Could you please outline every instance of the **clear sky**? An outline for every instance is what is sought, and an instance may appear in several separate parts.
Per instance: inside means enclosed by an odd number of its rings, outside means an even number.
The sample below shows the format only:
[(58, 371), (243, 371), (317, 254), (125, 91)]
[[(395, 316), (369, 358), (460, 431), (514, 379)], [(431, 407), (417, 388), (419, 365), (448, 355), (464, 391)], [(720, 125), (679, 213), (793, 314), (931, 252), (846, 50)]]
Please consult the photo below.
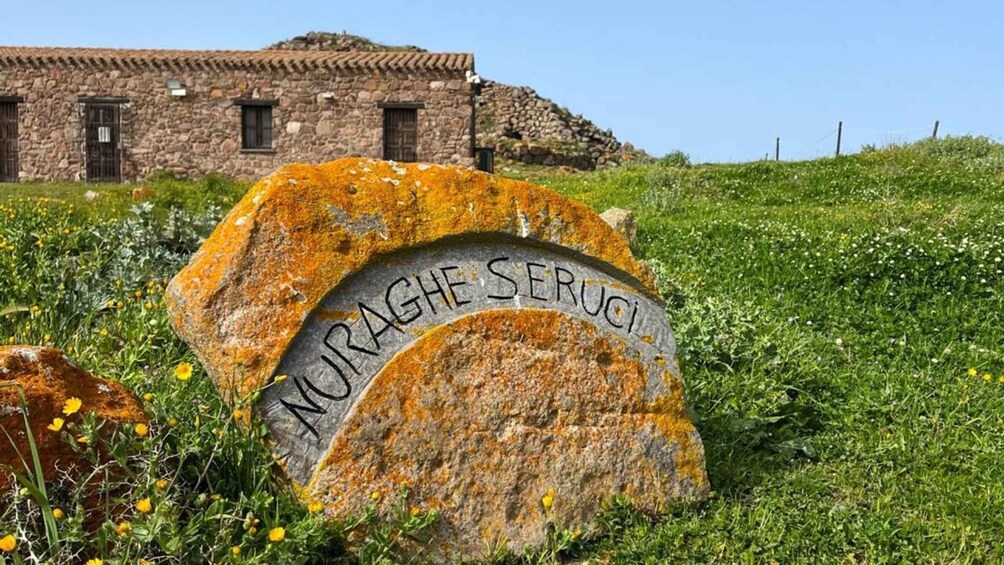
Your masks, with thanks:
[(573, 2), (534, 0), (450, 1), (316, 0), (293, 2), (190, 0), (128, 1), (0, 0), (0, 45), (255, 49), (307, 31), (347, 31), (385, 43), (418, 45), (434, 51), (473, 51), (480, 74), (506, 83), (526, 85), (656, 155), (680, 148), (697, 161), (746, 161), (773, 154), (775, 136), (781, 136), (781, 158), (805, 158), (832, 153), (837, 121), (845, 121), (844, 151), (855, 151), (864, 143), (902, 142), (928, 135), (936, 118), (946, 134), (1004, 136), (1004, 3), (997, 1), (846, 1), (736, 2), (691, 0), (686, 2), (580, 0)]

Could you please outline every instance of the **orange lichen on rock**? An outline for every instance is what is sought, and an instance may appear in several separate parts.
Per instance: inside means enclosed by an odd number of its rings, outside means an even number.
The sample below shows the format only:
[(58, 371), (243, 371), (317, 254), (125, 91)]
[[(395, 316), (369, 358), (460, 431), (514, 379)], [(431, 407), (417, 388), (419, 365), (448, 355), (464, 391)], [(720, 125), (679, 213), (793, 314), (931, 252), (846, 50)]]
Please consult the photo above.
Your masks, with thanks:
[(154, 195), (154, 191), (152, 188), (145, 186), (139, 187), (133, 189), (131, 193), (132, 199), (138, 201), (148, 199)]
[(241, 397), (263, 386), (307, 316), (330, 290), (374, 259), (388, 254), (450, 238), (502, 235), (559, 246), (609, 264), (655, 295), (656, 291), (650, 271), (633, 257), (625, 240), (585, 206), (570, 201), (547, 189), (466, 169), (424, 164), (403, 164), (363, 159), (343, 159), (321, 165), (288, 165), (261, 181), (238, 203), (169, 286), (167, 300), (173, 325), (200, 357), (209, 374), (226, 397)]
[[(76, 366), (58, 349), (26, 346), (0, 346), (0, 383), (16, 384), (23, 390), (28, 410), (28, 422), (38, 450), (45, 478), (49, 481), (58, 480), (58, 475), (86, 465), (61, 436), (61, 432), (49, 428), (56, 417), (68, 422), (79, 419), (88, 412), (94, 412), (101, 418), (119, 423), (147, 422), (138, 399), (120, 384), (96, 378)], [(0, 440), (6, 445), (0, 451), (0, 491), (9, 487), (10, 471), (24, 472), (23, 459), (31, 464), (32, 458), (16, 386), (2, 386), (0, 390), (0, 428), (7, 433)], [(72, 397), (80, 400), (80, 410), (65, 415), (64, 408)], [(14, 445), (10, 445), (7, 435), (13, 439)]]
[[(393, 492), (402, 481), (410, 485), (413, 504), (444, 511), (434, 527), (433, 551), (445, 552), (445, 560), (478, 558), (495, 541), (511, 539), (513, 551), (544, 542), (551, 522), (575, 528), (591, 522), (602, 501), (623, 493), (642, 509), (662, 512), (675, 500), (706, 497), (709, 488), (703, 462), (703, 447), (686, 410), (680, 381), (668, 372), (664, 374), (665, 393), (649, 400), (646, 393), (649, 371), (621, 338), (558, 311), (537, 309), (484, 311), (433, 329), (394, 357), (374, 378), (335, 437), (305, 496), (322, 502), (337, 515), (350, 515), (364, 509), (372, 491)], [(541, 496), (553, 488), (553, 506), (546, 515), (541, 509)]]

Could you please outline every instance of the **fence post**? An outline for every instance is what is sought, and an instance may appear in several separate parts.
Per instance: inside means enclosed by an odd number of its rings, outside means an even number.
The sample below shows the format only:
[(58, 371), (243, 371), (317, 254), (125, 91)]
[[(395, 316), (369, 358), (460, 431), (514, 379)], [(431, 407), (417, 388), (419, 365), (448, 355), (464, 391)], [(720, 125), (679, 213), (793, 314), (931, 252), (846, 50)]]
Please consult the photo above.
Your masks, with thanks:
[(934, 124), (934, 126), (932, 134), (932, 139), (936, 139), (937, 138), (940, 121), (936, 120)]
[(837, 134), (836, 149), (836, 157), (839, 157), (840, 155), (842, 136), (842, 121), (839, 121), (838, 124)]
[(779, 136), (776, 138), (775, 151), (775, 161), (779, 161), (780, 140)]

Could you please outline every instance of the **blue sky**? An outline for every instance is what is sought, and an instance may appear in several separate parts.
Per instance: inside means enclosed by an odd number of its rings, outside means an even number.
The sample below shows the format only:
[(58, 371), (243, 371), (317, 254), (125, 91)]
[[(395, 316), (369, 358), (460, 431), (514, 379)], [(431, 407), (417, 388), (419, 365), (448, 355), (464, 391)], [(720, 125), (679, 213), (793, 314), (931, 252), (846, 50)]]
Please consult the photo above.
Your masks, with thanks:
[(928, 135), (936, 118), (944, 133), (1004, 136), (1004, 3), (953, 1), (732, 2), (692, 0), (688, 2), (597, 1), (549, 2), (538, 0), (389, 2), (380, 0), (275, 2), (255, 1), (110, 1), (0, 0), (3, 11), (0, 44), (21, 45), (254, 49), (310, 30), (347, 31), (387, 43), (420, 45), (431, 50), (474, 52), (480, 74), (506, 83), (526, 85), (656, 155), (680, 148), (697, 161), (745, 161), (764, 157), (780, 135), (782, 159), (805, 158), (832, 153), (837, 121), (845, 121), (844, 151), (855, 151), (864, 143), (902, 142)]

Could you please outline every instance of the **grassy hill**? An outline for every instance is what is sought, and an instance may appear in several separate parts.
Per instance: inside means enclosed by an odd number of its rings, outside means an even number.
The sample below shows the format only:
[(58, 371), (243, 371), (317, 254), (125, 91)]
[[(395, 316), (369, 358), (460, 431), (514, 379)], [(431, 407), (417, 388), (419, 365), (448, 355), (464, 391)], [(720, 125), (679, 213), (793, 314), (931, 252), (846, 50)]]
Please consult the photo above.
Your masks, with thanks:
[[(600, 211), (614, 205), (635, 211), (641, 232), (636, 252), (656, 271), (678, 339), (688, 397), (704, 439), (714, 497), (656, 518), (639, 514), (614, 500), (596, 530), (579, 537), (556, 534), (554, 546), (528, 561), (573, 557), (620, 563), (667, 562), (992, 562), (1004, 560), (1004, 343), (1004, 147), (982, 138), (951, 138), (833, 159), (799, 162), (682, 166), (666, 163), (574, 174), (510, 165), (501, 172), (543, 184)], [(24, 186), (0, 210), (0, 305), (22, 306), (0, 314), (0, 339), (68, 348), (85, 368), (152, 395), (145, 404), (154, 421), (150, 439), (119, 439), (134, 478), (123, 479), (133, 496), (154, 492), (157, 517), (114, 517), (102, 539), (82, 536), (79, 524), (66, 520), (60, 556), (127, 555), (174, 561), (280, 562), (292, 555), (329, 556), (348, 535), (364, 541), (347, 559), (370, 563), (393, 552), (393, 536), (419, 527), (415, 523), (373, 524), (366, 533), (326, 522), (298, 506), (268, 472), (268, 455), (259, 446), (260, 427), (245, 432), (235, 425), (192, 356), (167, 326), (159, 292), (245, 186), (218, 178), (196, 183), (159, 179), (154, 199), (132, 209), (127, 187), (100, 187), (97, 202), (85, 202), (80, 186)], [(0, 501), (0, 532), (36, 532), (20, 546), (42, 550), (44, 534), (28, 520), (33, 505), (22, 496), (14, 505)], [(124, 518), (157, 534), (117, 536), (113, 528)], [(196, 363), (196, 376), (184, 383), (172, 376), (181, 361)], [(286, 542), (270, 544), (264, 534), (277, 525), (285, 528)], [(64, 508), (73, 508), (72, 492), (56, 491)], [(171, 477), (169, 489), (157, 491), (156, 477)], [(263, 523), (249, 527), (248, 511)]]

